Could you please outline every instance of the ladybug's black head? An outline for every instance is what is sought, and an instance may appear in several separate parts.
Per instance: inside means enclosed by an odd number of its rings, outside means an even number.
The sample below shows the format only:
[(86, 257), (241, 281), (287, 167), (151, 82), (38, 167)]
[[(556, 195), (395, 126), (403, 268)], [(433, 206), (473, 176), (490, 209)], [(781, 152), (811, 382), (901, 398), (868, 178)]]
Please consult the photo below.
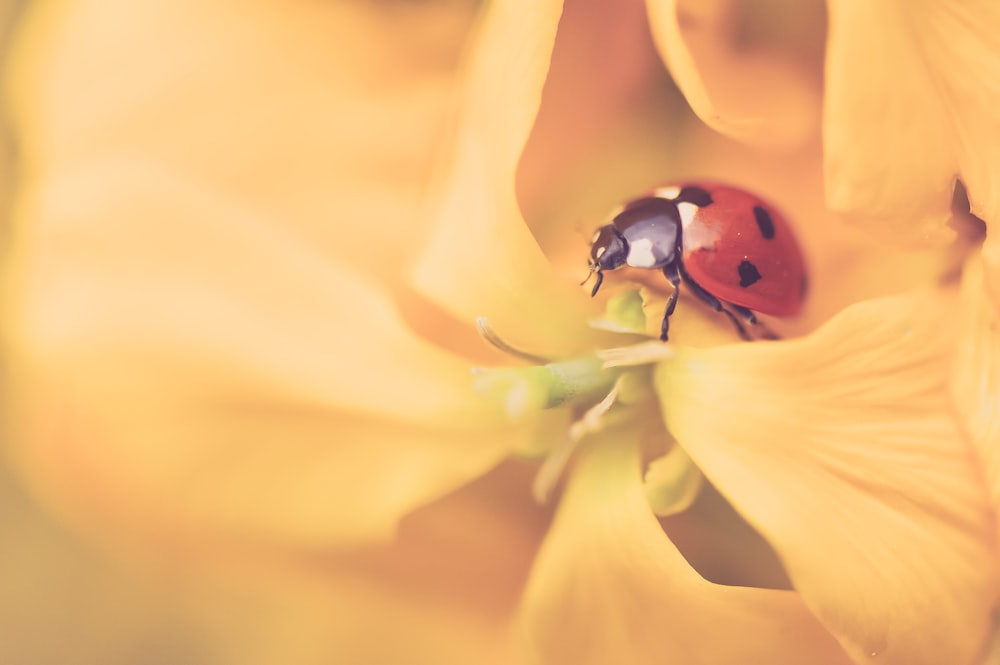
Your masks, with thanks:
[(628, 246), (625, 240), (612, 224), (608, 224), (598, 229), (592, 240), (590, 260), (590, 274), (596, 273), (597, 277), (595, 285), (592, 291), (592, 296), (596, 295), (603, 281), (602, 271), (617, 269), (626, 263), (628, 252)]

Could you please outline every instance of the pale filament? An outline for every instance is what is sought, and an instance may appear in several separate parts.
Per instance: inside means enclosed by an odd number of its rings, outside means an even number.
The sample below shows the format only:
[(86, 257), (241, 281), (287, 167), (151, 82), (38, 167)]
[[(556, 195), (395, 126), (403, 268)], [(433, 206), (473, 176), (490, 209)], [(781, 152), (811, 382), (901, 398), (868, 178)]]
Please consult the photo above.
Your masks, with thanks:
[(568, 436), (548, 454), (534, 480), (532, 490), (535, 500), (542, 504), (547, 503), (570, 458), (582, 440), (587, 436), (601, 431), (605, 424), (605, 416), (617, 401), (623, 385), (624, 375), (620, 375), (616, 380), (608, 394), (599, 402), (590, 408), (577, 420), (571, 424)]

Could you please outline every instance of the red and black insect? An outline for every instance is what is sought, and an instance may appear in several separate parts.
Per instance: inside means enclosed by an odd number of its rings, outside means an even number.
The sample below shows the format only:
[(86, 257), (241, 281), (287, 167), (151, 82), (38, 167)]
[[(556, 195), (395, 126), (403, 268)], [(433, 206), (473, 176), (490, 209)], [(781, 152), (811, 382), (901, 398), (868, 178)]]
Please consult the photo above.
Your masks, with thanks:
[(667, 341), (670, 315), (674, 312), (682, 282), (700, 299), (714, 309), (727, 315), (743, 339), (751, 339), (741, 321), (752, 326), (759, 325), (754, 312), (778, 316), (794, 316), (803, 305), (807, 281), (803, 256), (790, 226), (774, 208), (753, 194), (731, 186), (714, 184), (684, 184), (660, 187), (651, 194), (629, 202), (613, 218), (610, 223), (597, 229), (592, 241), (589, 271), (597, 277), (591, 296), (596, 295), (603, 282), (603, 272), (625, 266), (661, 270), (673, 287), (661, 326), (661, 340)]

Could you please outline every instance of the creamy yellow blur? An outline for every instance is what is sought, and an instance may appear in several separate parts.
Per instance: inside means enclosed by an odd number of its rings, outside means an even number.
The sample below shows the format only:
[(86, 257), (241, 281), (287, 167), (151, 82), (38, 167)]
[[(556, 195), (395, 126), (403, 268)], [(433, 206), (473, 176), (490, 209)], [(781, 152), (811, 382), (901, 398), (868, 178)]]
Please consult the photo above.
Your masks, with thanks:
[[(27, 585), (3, 597), (8, 609), (34, 608), (13, 653), (45, 661), (54, 647), (36, 633), (69, 635), (79, 662), (133, 662), (158, 646), (192, 663), (428, 662), (799, 662), (972, 663), (989, 638), (996, 595), (995, 508), (996, 371), (991, 246), (970, 264), (962, 286), (941, 280), (964, 259), (945, 246), (946, 173), (969, 182), (974, 212), (991, 222), (984, 157), (947, 165), (910, 152), (912, 127), (872, 111), (869, 97), (852, 95), (850, 71), (868, 90), (880, 72), (858, 64), (889, 53), (920, 81), (929, 60), (897, 46), (914, 43), (935, 54), (937, 14), (911, 22), (846, 1), (830, 3), (830, 39), (824, 62), (825, 7), (814, 2), (505, 2), (143, 3), (33, 2), (21, 21), (6, 78), (11, 122), (19, 150), (2, 324), (8, 379), (5, 449), (12, 473), (38, 506), (13, 489), (15, 565), (29, 580), (64, 574), (69, 584)], [(509, 341), (556, 360), (585, 355), (616, 339), (587, 326), (602, 306), (579, 287), (590, 231), (618, 200), (675, 177), (729, 180), (777, 200), (794, 221), (810, 262), (811, 296), (800, 320), (773, 324), (791, 339), (777, 344), (736, 344), (724, 323), (684, 302), (674, 325), (677, 356), (657, 364), (642, 415), (587, 441), (567, 471), (555, 512), (530, 500), (534, 464), (507, 459), (514, 453), (552, 447), (566, 434), (568, 412), (532, 412), (513, 423), (503, 405), (473, 393), (469, 367), (517, 365), (477, 340), (472, 322), (482, 315)], [(647, 501), (641, 464), (665, 426), (712, 484), (686, 518), (656, 518)], [(959, 136), (983, 129), (958, 111), (976, 107), (954, 90), (922, 130)], [(68, 610), (86, 596), (81, 577), (120, 601), (98, 614)], [(909, 221), (929, 243), (919, 252), (890, 240)], [(991, 72), (986, 46), (959, 55)], [(892, 164), (860, 150), (876, 134)]]

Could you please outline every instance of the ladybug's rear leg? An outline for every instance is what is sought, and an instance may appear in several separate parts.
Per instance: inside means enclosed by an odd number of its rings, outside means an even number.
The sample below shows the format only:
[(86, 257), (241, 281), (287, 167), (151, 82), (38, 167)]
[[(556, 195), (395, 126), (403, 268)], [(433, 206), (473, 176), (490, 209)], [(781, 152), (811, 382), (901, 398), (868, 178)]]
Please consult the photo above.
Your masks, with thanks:
[(748, 308), (737, 305), (729, 304), (733, 311), (748, 324), (760, 331), (760, 338), (770, 340), (777, 340), (781, 339), (780, 335), (774, 332), (756, 318), (755, 314)]
[(673, 288), (672, 292), (668, 298), (665, 313), (661, 325), (661, 333), (660, 337), (661, 341), (666, 342), (668, 338), (669, 319), (675, 309), (679, 294), (681, 279), (681, 272), (680, 274), (677, 260), (663, 267), (662, 271), (664, 275), (671, 284)]
[[(683, 266), (679, 266), (679, 271), (684, 282), (698, 298), (714, 310), (725, 314), (736, 330), (741, 339), (745, 341), (752, 341), (753, 339), (747, 332), (745, 328), (732, 312), (725, 308), (720, 300), (707, 291), (691, 278), (689, 274), (684, 270)], [(738, 306), (732, 305), (750, 325), (758, 325), (757, 320), (751, 310)]]

